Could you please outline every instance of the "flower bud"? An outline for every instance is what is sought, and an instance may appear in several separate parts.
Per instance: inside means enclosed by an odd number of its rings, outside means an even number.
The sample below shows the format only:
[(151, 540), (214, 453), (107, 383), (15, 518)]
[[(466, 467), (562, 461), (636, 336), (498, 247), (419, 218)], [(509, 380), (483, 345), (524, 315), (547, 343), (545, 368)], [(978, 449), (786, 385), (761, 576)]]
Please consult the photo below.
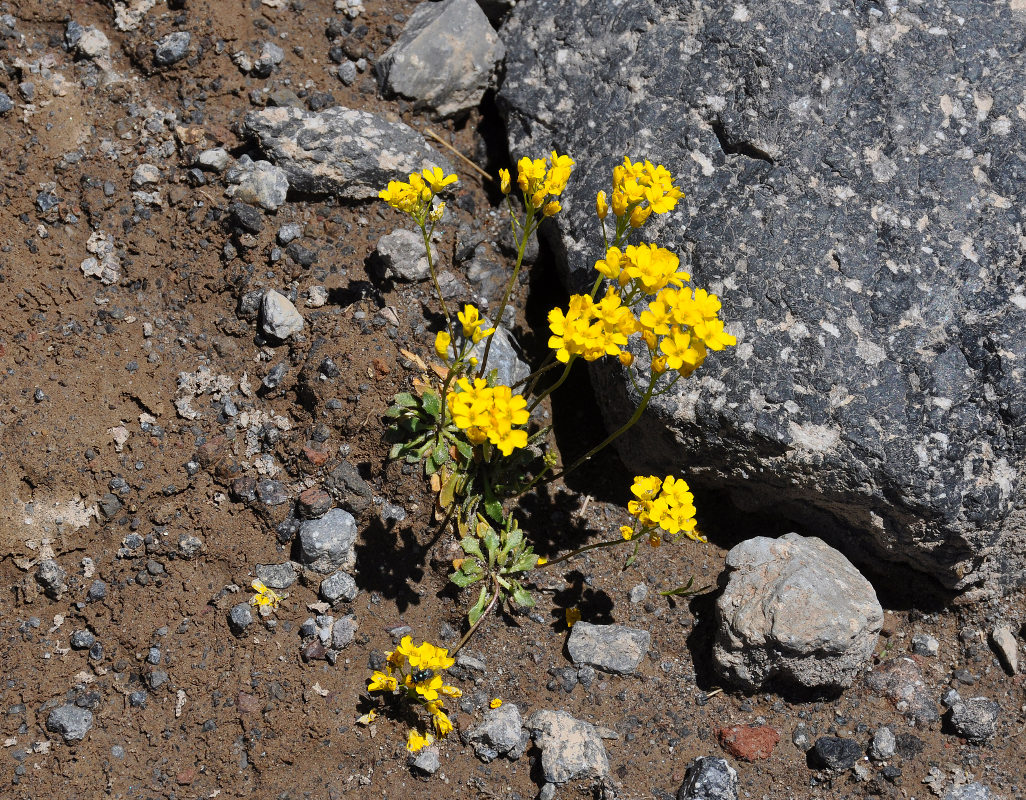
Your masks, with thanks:
[(647, 220), (652, 211), (650, 206), (640, 206), (635, 207), (630, 216), (630, 225), (634, 228), (640, 228)]
[(547, 217), (551, 217), (557, 214), (561, 209), (561, 204), (557, 201), (551, 201), (545, 205), (542, 210), (543, 216)]
[(441, 331), (436, 335), (434, 347), (437, 355), (444, 360), (446, 360), (448, 356), (448, 352), (451, 342), (451, 335), (446, 331)]
[(503, 194), (509, 194), (511, 190), (511, 179), (510, 172), (505, 169), (499, 169), (500, 183), (500, 187)]
[(654, 358), (651, 365), (652, 371), (657, 374), (661, 374), (665, 372), (667, 368), (666, 358), (661, 356), (660, 357)]
[(603, 191), (599, 191), (596, 198), (596, 212), (599, 219), (604, 220), (608, 213), (608, 207), (606, 199), (606, 193)]
[(627, 351), (621, 351), (618, 357), (620, 362), (623, 366), (628, 367), (632, 366), (634, 359), (633, 354)]
[(650, 351), (655, 351), (658, 342), (656, 334), (650, 330), (642, 330), (642, 337)]

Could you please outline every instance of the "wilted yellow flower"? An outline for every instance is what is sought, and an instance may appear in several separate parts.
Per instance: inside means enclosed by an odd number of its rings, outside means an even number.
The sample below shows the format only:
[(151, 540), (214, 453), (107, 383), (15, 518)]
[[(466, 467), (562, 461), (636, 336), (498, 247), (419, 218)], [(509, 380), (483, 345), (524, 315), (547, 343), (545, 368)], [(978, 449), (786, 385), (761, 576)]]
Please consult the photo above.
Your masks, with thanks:
[(366, 726), (372, 723), (376, 719), (378, 715), (376, 711), (372, 709), (367, 713), (361, 716), (356, 720), (356, 724)]
[(445, 209), (445, 202), (438, 202), (429, 213), (429, 220), (436, 223), (442, 219)]
[(489, 705), (491, 709), (495, 709), (500, 708), (504, 701), (500, 698), (495, 698), (490, 701)]
[(422, 735), (414, 729), (411, 729), (409, 733), (406, 747), (409, 752), (416, 753), (425, 747), (430, 746), (434, 741), (434, 737), (429, 733)]
[(368, 691), (394, 691), (398, 685), (398, 681), (394, 676), (388, 675), (379, 671), (374, 671), (368, 685)]
[(251, 605), (259, 607), (266, 607), (272, 609), (277, 609), (281, 602), (289, 596), (287, 594), (279, 595), (264, 584), (258, 579), (253, 579), (251, 586), (257, 593), (250, 601)]
[(557, 201), (551, 201), (546, 203), (542, 209), (543, 216), (548, 217), (555, 216), (561, 209), (561, 204)]
[(576, 607), (571, 608), (567, 608), (565, 612), (565, 617), (566, 623), (569, 628), (572, 628), (575, 623), (581, 620), (582, 616), (580, 610)]

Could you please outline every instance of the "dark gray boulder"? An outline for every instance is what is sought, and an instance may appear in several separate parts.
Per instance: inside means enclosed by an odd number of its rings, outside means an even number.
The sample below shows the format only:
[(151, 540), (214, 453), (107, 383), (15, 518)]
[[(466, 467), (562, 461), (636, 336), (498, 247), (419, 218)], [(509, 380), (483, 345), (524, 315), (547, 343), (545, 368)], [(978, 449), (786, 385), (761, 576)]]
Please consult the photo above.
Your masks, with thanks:
[[(1026, 583), (1026, 513), (1020, 483), (1026, 439), (1026, 393), (1021, 389), (1026, 352), (1026, 297), (1021, 243), (1026, 125), (1019, 112), (1026, 67), (1020, 58), (1022, 15), (1005, 4), (954, 5), (926, 0), (912, 9), (876, 3), (795, 5), (779, 0), (744, 6), (707, 0), (584, 0), (519, 3), (503, 30), (508, 47), (505, 81), (499, 96), (514, 158), (566, 151), (578, 161), (553, 238), (574, 290), (590, 284), (599, 250), (593, 209), (596, 190), (609, 188), (611, 169), (625, 154), (665, 164), (688, 195), (673, 212), (651, 220), (643, 236), (677, 251), (698, 285), (720, 294), (738, 347), (712, 356), (695, 376), (658, 401), (620, 448), (627, 465), (638, 472), (684, 472), (698, 488), (727, 488), (743, 508), (778, 512), (828, 537), (854, 557), (884, 558), (913, 565), (971, 599)], [(592, 373), (608, 424), (621, 424), (635, 400), (617, 363), (598, 362)]]

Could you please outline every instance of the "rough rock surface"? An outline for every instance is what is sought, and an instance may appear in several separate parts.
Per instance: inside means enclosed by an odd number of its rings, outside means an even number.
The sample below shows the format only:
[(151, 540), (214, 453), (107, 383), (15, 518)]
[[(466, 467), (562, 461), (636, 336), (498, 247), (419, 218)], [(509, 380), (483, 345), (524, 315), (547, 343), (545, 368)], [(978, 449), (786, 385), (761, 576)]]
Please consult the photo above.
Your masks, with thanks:
[(487, 763), (500, 755), (506, 755), (514, 759), (522, 755), (527, 742), (523, 729), (521, 716), (516, 704), (506, 703), (498, 708), (487, 712), (482, 722), (468, 731), (465, 739), (472, 744), (477, 756)]
[(790, 533), (778, 539), (757, 536), (734, 547), (727, 555), (728, 582), (717, 604), (719, 622), (713, 654), (715, 668), (727, 680), (751, 692), (768, 683), (814, 690), (835, 690), (849, 686), (871, 656), (883, 622), (882, 609), (871, 585), (844, 556), (818, 539)]
[(376, 66), (381, 85), (388, 93), (401, 95), (415, 101), (415, 107), (429, 109), (440, 117), (453, 116), (477, 106), (481, 100), (497, 64), (505, 54), (504, 47), (487, 16), (475, 0), (444, 0), (434, 3), (420, 3), (412, 13), (397, 41), (385, 53)]
[[(959, 591), (988, 595), (1026, 582), (1026, 504), (1020, 484), (1026, 447), (1022, 383), (1026, 352), (1026, 308), (1020, 238), (1026, 169), (1017, 145), (1026, 133), (1019, 107), (1026, 66), (1018, 57), (1023, 14), (1003, 2), (974, 6), (972, 15), (937, 0), (914, 5), (824, 2), (797, 13), (787, 0), (742, 5), (691, 0), (584, 0), (519, 3), (503, 30), (509, 49), (500, 100), (514, 157), (566, 151), (579, 161), (557, 221), (572, 287), (586, 286), (596, 257), (594, 197), (624, 154), (666, 164), (689, 196), (672, 212), (650, 222), (644, 237), (677, 250), (698, 285), (720, 293), (739, 346), (709, 359), (696, 376), (662, 398), (621, 444), (625, 462), (639, 473), (681, 470), (698, 485), (728, 487), (746, 507), (772, 508), (852, 550), (913, 565)], [(608, 422), (620, 424), (634, 404), (619, 366), (598, 361), (593, 373)]]
[(438, 166), (452, 173), (451, 162), (428, 146), (421, 135), (403, 123), (389, 121), (372, 113), (338, 106), (311, 113), (295, 107), (271, 107), (246, 114), (244, 132), (256, 138), (261, 148), (287, 174), (289, 185), (297, 191), (312, 193), (330, 193), (346, 199), (374, 199), (389, 180), (404, 180), (409, 173), (430, 166)]
[(376, 245), (376, 254), (380, 259), (387, 275), (399, 280), (413, 282), (427, 279), (430, 274), (423, 238), (420, 233), (404, 229), (397, 229), (381, 237)]
[(534, 713), (528, 719), (527, 728), (532, 731), (535, 742), (541, 751), (541, 761), (543, 774), (548, 783), (559, 784), (578, 779), (602, 779), (609, 774), (609, 766), (605, 750), (598, 732), (592, 724), (574, 718), (564, 711), (541, 710)]
[(567, 642), (567, 648), (571, 658), (575, 664), (588, 664), (603, 670), (620, 674), (633, 674), (647, 653), (651, 638), (649, 631), (614, 625), (596, 625), (583, 622), (575, 623)]
[(328, 574), (340, 569), (348, 571), (354, 569), (356, 557), (354, 548), (357, 534), (357, 527), (354, 517), (348, 512), (339, 508), (334, 508), (321, 518), (304, 521), (300, 526), (298, 535), (300, 561), (315, 571), (324, 574)]
[(677, 793), (676, 800), (738, 800), (738, 774), (725, 759), (713, 757), (700, 757), (687, 767), (684, 780)]
[(865, 677), (865, 683), (870, 692), (888, 698), (898, 711), (904, 713), (909, 721), (917, 725), (926, 726), (940, 718), (940, 714), (930, 688), (926, 685), (922, 671), (917, 661), (909, 657), (896, 657), (883, 662)]
[(267, 334), (281, 340), (285, 340), (290, 336), (300, 332), (304, 326), (303, 318), (290, 300), (275, 290), (269, 290), (263, 296), (261, 304), (262, 330)]

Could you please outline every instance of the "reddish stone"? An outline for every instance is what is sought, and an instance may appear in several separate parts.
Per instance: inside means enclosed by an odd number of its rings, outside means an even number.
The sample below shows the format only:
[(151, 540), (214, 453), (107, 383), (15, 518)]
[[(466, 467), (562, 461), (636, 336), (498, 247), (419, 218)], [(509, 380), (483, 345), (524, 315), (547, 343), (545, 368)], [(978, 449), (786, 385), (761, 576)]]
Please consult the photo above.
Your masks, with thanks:
[(724, 750), (739, 760), (752, 761), (768, 758), (773, 749), (780, 739), (779, 733), (770, 726), (757, 726), (737, 725), (716, 730), (717, 739)]
[(257, 713), (260, 709), (260, 699), (254, 695), (244, 692), (239, 692), (237, 699), (237, 707), (240, 713)]
[(308, 662), (325, 658), (327, 651), (324, 645), (316, 637), (301, 648), (301, 657), (304, 662)]
[(316, 487), (312, 487), (301, 492), (297, 501), (297, 512), (300, 517), (308, 519), (321, 517), (331, 509), (333, 501), (330, 494), (324, 490)]
[(213, 437), (198, 448), (195, 454), (195, 459), (203, 468), (208, 469), (217, 464), (225, 457), (227, 450), (227, 438), (221, 435)]
[(309, 462), (315, 466), (323, 466), (327, 461), (329, 457), (328, 452), (319, 448), (312, 444), (308, 444), (303, 451), (304, 455)]
[(180, 772), (176, 777), (176, 781), (179, 785), (186, 786), (191, 784), (194, 780), (196, 776), (196, 767), (191, 767)]

